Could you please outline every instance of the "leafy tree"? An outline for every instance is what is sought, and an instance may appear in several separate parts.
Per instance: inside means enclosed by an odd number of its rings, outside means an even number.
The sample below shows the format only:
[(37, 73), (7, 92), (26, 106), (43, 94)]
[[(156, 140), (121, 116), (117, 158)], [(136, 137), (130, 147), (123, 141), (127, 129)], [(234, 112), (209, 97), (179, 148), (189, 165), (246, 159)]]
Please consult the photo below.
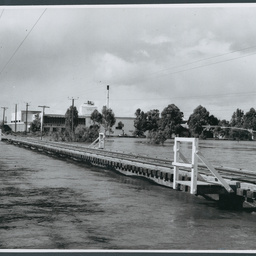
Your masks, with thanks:
[[(237, 109), (233, 114), (230, 123), (231, 127), (238, 128), (243, 128), (244, 122), (244, 111), (240, 109)], [(230, 138), (237, 140), (239, 140), (248, 139), (248, 133), (249, 132), (238, 129), (231, 129), (230, 134)]]
[(244, 116), (244, 120), (243, 127), (247, 129), (249, 129), (256, 130), (256, 112), (254, 108), (251, 108)]
[(102, 124), (105, 129), (105, 134), (108, 130), (109, 134), (112, 130), (111, 129), (115, 123), (116, 121), (116, 119), (113, 111), (111, 110), (113, 109), (108, 108), (105, 106), (103, 106), (102, 113)]
[[(78, 125), (78, 111), (76, 107), (70, 106), (67, 110), (65, 114), (65, 127), (67, 132), (69, 132), (73, 133), (73, 132)], [(73, 124), (73, 131), (72, 128), (72, 122)]]
[(208, 124), (211, 125), (218, 125), (220, 121), (220, 120), (213, 115), (210, 115), (208, 120)]
[(134, 134), (136, 136), (143, 136), (145, 131), (147, 131), (148, 127), (147, 129), (147, 114), (142, 111), (140, 110), (142, 109), (137, 109), (135, 113), (136, 119), (135, 117), (134, 124), (135, 129)]
[(87, 140), (87, 136), (89, 128), (88, 128), (84, 125), (78, 125), (75, 130), (75, 134), (76, 138), (77, 141), (81, 141), (83, 142)]
[(117, 129), (122, 130), (122, 135), (124, 135), (124, 130), (123, 129), (124, 125), (121, 121), (119, 122), (118, 123), (118, 124), (116, 128)]
[(146, 125), (146, 129), (149, 131), (153, 131), (153, 132), (158, 130), (160, 117), (159, 118), (160, 113), (159, 115), (159, 110), (155, 109), (153, 110), (151, 110), (146, 113), (146, 121), (147, 119)]
[(91, 141), (93, 141), (100, 136), (99, 135), (100, 126), (96, 124), (97, 125), (94, 125), (90, 126), (88, 132), (87, 141), (93, 142)]
[(117, 127), (115, 128), (122, 130), (124, 126), (125, 125), (121, 122), (123, 121), (119, 121)]
[(31, 124), (30, 123), (30, 128), (32, 132), (40, 131), (41, 129), (41, 119), (38, 113), (37, 115), (36, 113), (35, 118)]
[(242, 127), (244, 122), (244, 112), (240, 109), (238, 109), (233, 113), (230, 123), (232, 127)]
[(101, 113), (97, 110), (96, 109), (92, 112), (91, 116), (91, 120), (92, 120), (94, 124), (102, 124), (103, 117)]
[(220, 120), (218, 124), (220, 126), (227, 127), (231, 126), (230, 125), (229, 121), (228, 121), (224, 119), (222, 120)]
[(226, 128), (220, 128), (223, 127), (228, 127), (230, 126), (229, 121), (228, 121), (224, 119), (222, 120), (220, 120), (218, 124), (220, 127), (215, 128), (214, 132), (223, 138), (226, 137), (224, 138), (228, 138), (230, 135), (230, 129)]
[[(153, 110), (151, 110), (146, 113), (146, 128), (149, 133), (148, 132), (148, 137), (150, 140), (150, 142), (154, 142), (156, 144), (162, 143), (163, 144), (166, 139), (166, 137), (163, 141), (162, 139), (161, 141), (160, 134), (158, 134), (159, 123), (160, 117), (159, 110), (155, 109)], [(161, 138), (163, 139), (163, 137)]]
[(115, 123), (116, 121), (115, 115), (112, 109), (108, 108), (105, 106), (103, 106), (102, 111), (102, 113), (101, 114), (98, 110), (94, 110), (92, 114), (91, 115), (91, 119), (96, 126), (96, 123), (99, 127), (101, 124), (104, 128), (105, 130), (105, 134), (108, 130), (109, 134), (112, 130), (111, 129)]
[(194, 136), (198, 137), (203, 132), (204, 128), (203, 126), (209, 124), (209, 113), (206, 108), (200, 105), (193, 111), (193, 112), (190, 116), (188, 122), (189, 129), (190, 129), (193, 135)]
[(89, 127), (87, 127), (83, 125), (79, 125), (76, 127), (75, 134), (76, 141), (80, 141), (84, 142), (88, 141), (91, 142), (95, 140), (99, 135), (99, 126), (97, 125), (93, 125)]
[(171, 138), (171, 137), (173, 133), (177, 134), (179, 128), (182, 122), (183, 116), (183, 112), (181, 112), (179, 108), (174, 104), (169, 104), (161, 113), (161, 117), (159, 121), (159, 130), (163, 131), (165, 134), (166, 138)]
[(166, 134), (164, 131), (158, 130), (156, 131), (151, 131), (149, 134), (150, 141), (151, 141), (155, 144), (161, 144), (163, 145), (166, 140), (167, 139)]

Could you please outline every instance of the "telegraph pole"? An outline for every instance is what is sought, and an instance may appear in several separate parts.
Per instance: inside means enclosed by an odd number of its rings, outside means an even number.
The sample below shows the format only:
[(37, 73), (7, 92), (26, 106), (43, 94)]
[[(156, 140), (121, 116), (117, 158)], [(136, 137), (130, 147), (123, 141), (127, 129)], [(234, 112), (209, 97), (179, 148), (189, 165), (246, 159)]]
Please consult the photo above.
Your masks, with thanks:
[(17, 131), (17, 104), (15, 104), (15, 134)]
[(50, 108), (50, 107), (43, 105), (45, 106), (37, 106), (43, 108), (41, 116), (41, 139), (42, 141), (43, 127), (43, 119), (45, 112), (45, 108)]
[(107, 101), (106, 104), (108, 110), (109, 107), (109, 85), (107, 85)]
[(4, 131), (4, 129), (5, 115), (5, 110), (9, 109), (6, 107), (1, 107), (3, 110), (3, 122), (2, 127)]
[(74, 122), (73, 118), (74, 118), (73, 114), (74, 104), (74, 100), (77, 100), (79, 97), (75, 99), (73, 97), (71, 98), (72, 102), (71, 117), (71, 121), (72, 127), (71, 125), (72, 134), (74, 131)]
[(27, 103), (26, 103), (26, 118), (25, 131), (25, 135), (27, 135), (27, 120), (28, 112), (28, 108), (29, 104)]

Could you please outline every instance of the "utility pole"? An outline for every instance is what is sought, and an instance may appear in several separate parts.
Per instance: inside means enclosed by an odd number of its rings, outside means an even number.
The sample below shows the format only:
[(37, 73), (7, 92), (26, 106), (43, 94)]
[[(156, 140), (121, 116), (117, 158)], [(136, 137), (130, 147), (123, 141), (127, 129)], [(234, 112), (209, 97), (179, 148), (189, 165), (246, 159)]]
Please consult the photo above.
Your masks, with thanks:
[(3, 120), (2, 127), (4, 131), (5, 116), (5, 110), (9, 109), (6, 107), (1, 107), (3, 110)]
[(27, 135), (27, 120), (28, 112), (28, 108), (29, 104), (27, 103), (26, 103), (26, 118), (25, 131), (25, 135)]
[(73, 111), (74, 107), (74, 100), (77, 100), (79, 97), (75, 99), (73, 97), (71, 98), (72, 102), (71, 117), (71, 121), (72, 127), (71, 125), (72, 134), (74, 131), (74, 121), (73, 118), (74, 120), (74, 115)]
[(43, 105), (45, 106), (37, 106), (43, 108), (41, 116), (41, 139), (42, 141), (43, 127), (43, 119), (45, 112), (45, 108), (50, 108), (50, 107)]
[(17, 104), (15, 104), (15, 134), (17, 131)]
[(107, 101), (106, 104), (108, 110), (109, 107), (109, 85), (107, 85)]

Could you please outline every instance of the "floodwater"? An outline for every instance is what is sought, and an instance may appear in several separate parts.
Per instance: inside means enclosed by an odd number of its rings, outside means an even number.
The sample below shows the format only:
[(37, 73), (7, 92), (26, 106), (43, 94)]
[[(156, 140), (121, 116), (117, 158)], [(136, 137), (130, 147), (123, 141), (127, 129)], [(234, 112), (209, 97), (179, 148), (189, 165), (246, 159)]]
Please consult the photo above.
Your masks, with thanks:
[[(160, 249), (169, 250), (255, 250), (256, 216), (255, 212), (219, 210), (215, 204), (189, 194), (180, 192), (153, 184), (146, 180), (124, 176), (109, 170), (92, 167), (66, 160), (61, 160), (1, 142), (0, 143), (0, 175), (1, 185), (0, 196), (1, 200), (0, 209), (0, 249), (93, 249), (156, 250)], [(114, 141), (110, 140), (106, 143), (106, 147), (121, 151), (124, 144), (126, 151), (165, 158), (172, 157), (172, 146), (155, 146), (145, 145), (145, 140), (132, 140), (124, 138), (119, 138)], [(243, 155), (245, 160), (241, 168), (252, 169), (249, 163), (255, 161), (254, 156), (248, 160), (251, 154), (250, 150), (240, 148), (242, 144), (233, 144), (229, 142), (222, 147), (223, 153), (215, 149), (221, 142), (204, 141), (199, 143), (205, 156), (211, 151), (214, 155), (223, 157), (234, 147), (233, 154)], [(233, 160), (224, 159), (225, 165), (230, 166)], [(249, 147), (254, 151), (254, 144), (248, 142)]]
[[(222, 166), (250, 170), (256, 172), (256, 141), (234, 141), (212, 140), (199, 140), (199, 149), (204, 156), (209, 161), (214, 165), (218, 166)], [(132, 154), (136, 154), (160, 158), (165, 159), (173, 160), (173, 140), (169, 140), (165, 142), (163, 146), (161, 145), (153, 145), (149, 144), (147, 139), (114, 138), (116, 139), (108, 139), (106, 143), (106, 149), (115, 151), (119, 151), (128, 152)], [(191, 158), (191, 143), (185, 144), (181, 144), (181, 151), (188, 159)]]

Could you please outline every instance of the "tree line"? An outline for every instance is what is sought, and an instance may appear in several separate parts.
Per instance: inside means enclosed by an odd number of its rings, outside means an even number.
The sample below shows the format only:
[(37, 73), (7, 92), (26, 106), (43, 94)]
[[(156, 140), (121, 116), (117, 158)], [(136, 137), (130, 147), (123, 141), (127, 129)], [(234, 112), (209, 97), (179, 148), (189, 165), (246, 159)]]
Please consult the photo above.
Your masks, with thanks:
[[(185, 137), (198, 137), (202, 139), (211, 138), (217, 138), (237, 140), (252, 140), (252, 133), (243, 129), (256, 130), (256, 112), (254, 108), (251, 108), (247, 113), (240, 109), (236, 110), (229, 121), (219, 119), (213, 115), (204, 107), (200, 105), (196, 108), (194, 110), (187, 121), (185, 121), (183, 112), (174, 104), (170, 104), (160, 112), (157, 108), (146, 112), (138, 108), (135, 113), (134, 126), (135, 129), (133, 135), (137, 137), (147, 137), (151, 143), (158, 144), (162, 144), (168, 139), (174, 136)], [(94, 141), (98, 136), (100, 129), (103, 129), (106, 135), (111, 135), (112, 131), (112, 128), (116, 122), (115, 114), (112, 109), (103, 106), (102, 111), (94, 110), (91, 115), (92, 125), (88, 127), (84, 125), (78, 125), (78, 112), (76, 107), (70, 106), (67, 110), (65, 116), (65, 130), (63, 131), (54, 132), (52, 136), (55, 140), (70, 141)], [(31, 130), (34, 132), (40, 130), (40, 120), (38, 116), (31, 124)], [(118, 129), (123, 129), (124, 125), (121, 121), (117, 124)], [(208, 126), (213, 126), (213, 128), (206, 127)]]
[[(256, 112), (254, 108), (251, 108), (246, 114), (242, 109), (237, 109), (233, 114), (229, 122), (225, 119), (221, 120), (213, 115), (204, 107), (200, 105), (194, 109), (187, 122), (187, 128), (184, 124), (183, 113), (175, 104), (169, 104), (161, 113), (156, 109), (145, 112), (140, 109), (136, 109), (134, 125), (135, 129), (135, 135), (139, 137), (144, 135), (146, 131), (150, 141), (157, 144), (163, 144), (164, 141), (174, 136), (187, 137), (198, 137), (202, 139), (211, 138), (217, 138), (237, 140), (252, 140), (252, 132), (246, 130), (256, 130)], [(213, 128), (208, 127), (213, 125)]]
[(76, 107), (70, 106), (67, 110), (65, 114), (65, 127), (64, 131), (57, 131), (52, 134), (53, 139), (56, 141), (71, 141), (90, 142), (94, 141), (99, 136), (100, 128), (104, 129), (105, 134), (110, 134), (112, 131), (112, 127), (116, 121), (115, 115), (112, 109), (103, 106), (102, 111), (94, 110), (91, 115), (91, 119), (93, 124), (89, 126), (81, 125), (78, 121), (79, 117), (78, 115), (78, 111)]

